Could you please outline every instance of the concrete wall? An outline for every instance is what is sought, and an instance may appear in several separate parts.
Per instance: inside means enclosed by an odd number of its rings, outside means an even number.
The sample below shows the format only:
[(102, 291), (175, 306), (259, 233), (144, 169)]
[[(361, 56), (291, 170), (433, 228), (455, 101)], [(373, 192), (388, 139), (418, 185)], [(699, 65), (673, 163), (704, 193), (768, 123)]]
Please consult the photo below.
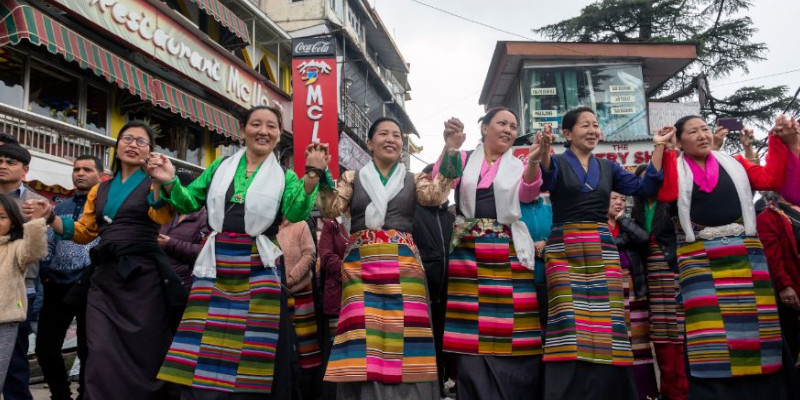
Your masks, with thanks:
[(306, 0), (295, 2), (291, 2), (291, 0), (261, 0), (261, 8), (267, 15), (271, 19), (278, 24), (285, 30), (289, 32), (317, 25), (327, 17), (329, 11), (327, 2), (331, 0)]

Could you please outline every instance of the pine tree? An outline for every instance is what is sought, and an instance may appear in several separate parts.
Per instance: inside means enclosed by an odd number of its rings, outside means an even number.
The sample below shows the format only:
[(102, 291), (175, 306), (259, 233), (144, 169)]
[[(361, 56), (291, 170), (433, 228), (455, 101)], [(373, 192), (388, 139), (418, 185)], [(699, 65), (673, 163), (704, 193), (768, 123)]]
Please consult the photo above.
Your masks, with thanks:
[[(757, 30), (746, 13), (753, 4), (747, 0), (600, 0), (582, 9), (578, 16), (533, 30), (555, 41), (565, 41), (617, 43), (635, 42), (644, 43), (693, 43), (697, 45), (698, 60), (653, 92), (650, 101), (676, 101), (697, 96), (701, 102), (703, 116), (708, 119), (712, 117), (735, 117), (763, 129), (770, 127), (775, 115), (787, 111), (796, 115), (800, 109), (800, 100), (796, 102), (786, 86), (768, 87), (747, 86), (739, 88), (730, 96), (719, 99), (707, 90), (707, 80), (726, 77), (736, 72), (749, 73), (748, 63), (764, 60), (767, 47), (765, 43), (752, 42), (752, 38)], [(726, 148), (732, 150), (739, 149), (738, 138), (730, 136)]]

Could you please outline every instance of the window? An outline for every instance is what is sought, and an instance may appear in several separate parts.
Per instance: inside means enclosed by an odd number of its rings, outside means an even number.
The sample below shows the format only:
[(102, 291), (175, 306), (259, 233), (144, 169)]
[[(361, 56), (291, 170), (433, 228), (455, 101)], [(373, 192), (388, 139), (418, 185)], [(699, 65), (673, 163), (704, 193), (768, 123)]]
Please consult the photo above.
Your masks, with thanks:
[(0, 48), (0, 102), (14, 106), (19, 108), (23, 108), (24, 94), (24, 81), (25, 55), (6, 47)]
[(352, 28), (356, 34), (359, 40), (363, 41), (363, 33), (362, 28), (361, 21), (358, 15), (355, 13), (351, 7), (348, 11), (348, 20), (349, 24)]
[(189, 128), (189, 132), (187, 134), (185, 158), (186, 161), (199, 165), (203, 165), (203, 159), (204, 153), (203, 149), (204, 145), (204, 139), (203, 130), (195, 128), (194, 126)]
[(108, 135), (107, 127), (108, 125), (108, 95), (107, 91), (96, 87), (92, 85), (88, 85), (86, 99), (86, 110), (85, 125), (86, 129), (90, 130), (103, 135)]
[(612, 141), (616, 138), (627, 140), (640, 136), (648, 136), (642, 73), (640, 65), (605, 65), (601, 66), (532, 68), (527, 71), (523, 95), (525, 102), (524, 111), (527, 133), (540, 130), (549, 122), (556, 129), (561, 118), (568, 110), (581, 106), (588, 106), (595, 110), (606, 140)]
[(30, 82), (28, 110), (35, 113), (77, 126), (80, 116), (80, 84), (78, 79), (72, 75), (57, 71), (36, 60), (32, 60), (30, 71)]

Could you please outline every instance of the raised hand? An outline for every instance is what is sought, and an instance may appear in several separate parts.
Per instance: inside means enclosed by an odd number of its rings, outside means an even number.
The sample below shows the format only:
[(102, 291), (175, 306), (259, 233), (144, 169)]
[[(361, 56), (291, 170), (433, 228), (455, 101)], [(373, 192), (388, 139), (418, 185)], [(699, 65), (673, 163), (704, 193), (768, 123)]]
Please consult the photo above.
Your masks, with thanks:
[(142, 168), (153, 180), (159, 183), (169, 182), (175, 178), (175, 167), (166, 155), (158, 153), (150, 153), (150, 157), (142, 162)]
[(669, 145), (672, 141), (673, 137), (675, 136), (676, 130), (674, 126), (665, 126), (660, 129), (656, 133), (653, 137), (653, 142), (656, 144), (662, 144)]
[(795, 118), (790, 118), (784, 114), (777, 117), (774, 127), (770, 130), (770, 134), (776, 134), (785, 144), (794, 145), (800, 137), (800, 126)]
[(750, 147), (752, 147), (754, 139), (754, 131), (750, 128), (745, 128), (742, 132), (740, 139), (741, 145), (746, 149)]
[(332, 159), (329, 153), (329, 147), (327, 143), (311, 143), (305, 148), (306, 166), (325, 170)]
[(464, 124), (458, 119), (454, 117), (444, 122), (444, 129), (443, 136), (445, 143), (446, 150), (458, 150), (463, 144), (466, 138), (464, 131)]
[(552, 138), (552, 129), (548, 123), (545, 128), (545, 132), (541, 132), (536, 134), (532, 144), (531, 145), (528, 152), (527, 161), (530, 164), (540, 163), (544, 154), (549, 151)]
[(713, 137), (713, 149), (717, 151), (721, 149), (724, 143), (725, 139), (729, 132), (729, 129), (719, 126), (715, 130)]
[(615, 220), (619, 220), (624, 217), (626, 216), (626, 210), (624, 207), (623, 209), (619, 211), (615, 217)]

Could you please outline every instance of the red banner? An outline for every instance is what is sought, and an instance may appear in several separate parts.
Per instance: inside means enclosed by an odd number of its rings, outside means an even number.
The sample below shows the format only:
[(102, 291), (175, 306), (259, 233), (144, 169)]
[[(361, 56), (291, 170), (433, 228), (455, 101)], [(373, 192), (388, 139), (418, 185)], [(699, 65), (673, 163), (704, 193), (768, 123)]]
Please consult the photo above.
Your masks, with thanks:
[(293, 128), (294, 168), (299, 177), (305, 173), (305, 148), (312, 142), (328, 143), (332, 159), (329, 166), (334, 179), (338, 179), (338, 130), (337, 101), (338, 103), (335, 45), (331, 38), (303, 38), (293, 40)]

